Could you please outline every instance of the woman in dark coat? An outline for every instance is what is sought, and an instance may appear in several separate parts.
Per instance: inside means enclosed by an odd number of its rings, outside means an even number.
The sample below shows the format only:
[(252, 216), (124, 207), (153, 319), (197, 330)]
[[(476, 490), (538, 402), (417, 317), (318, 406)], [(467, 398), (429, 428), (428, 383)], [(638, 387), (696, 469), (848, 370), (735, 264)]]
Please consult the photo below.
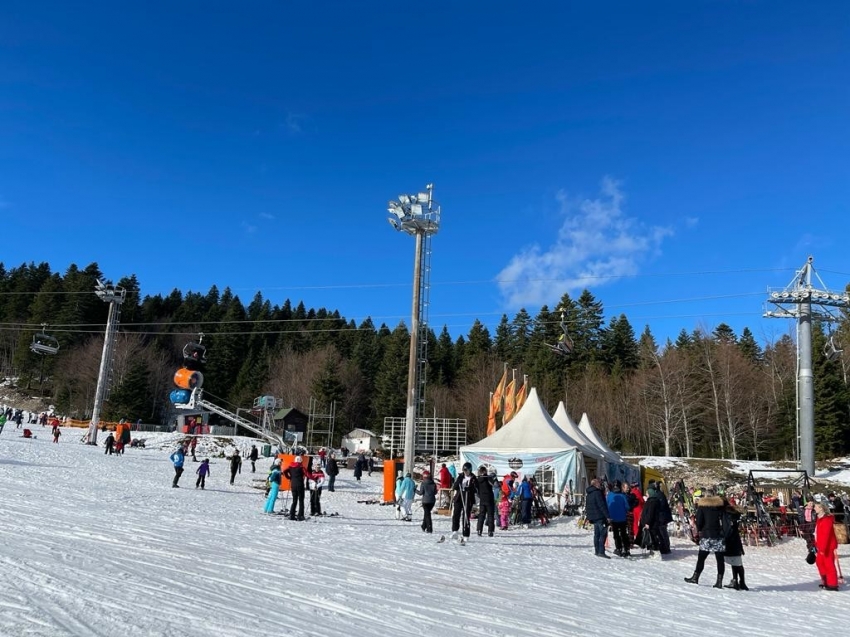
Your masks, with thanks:
[(480, 537), (486, 521), (488, 531), (488, 536), (493, 538), (495, 525), (495, 499), (493, 491), (493, 487), (494, 479), (489, 476), (486, 467), (482, 466), (479, 469), (477, 478), (477, 490), (479, 502), (479, 509), (477, 525), (477, 532)]
[(424, 532), (429, 533), (433, 532), (431, 513), (436, 503), (437, 486), (428, 470), (424, 470), (422, 474), (422, 481), (416, 488), (416, 494), (420, 495), (423, 512), (423, 520), (421, 527)]
[(740, 535), (740, 530), (739, 525), (742, 511), (731, 505), (726, 508), (726, 519), (727, 523), (725, 531), (725, 563), (729, 564), (732, 570), (732, 580), (724, 587), (739, 590), (749, 590), (745, 582), (745, 576), (742, 558), (744, 551)]
[(661, 523), (661, 508), (659, 499), (654, 488), (647, 489), (647, 499), (643, 506), (638, 528), (641, 535), (639, 540), (641, 548), (645, 546), (651, 550), (661, 550), (662, 544), (659, 527)]
[(357, 458), (355, 462), (354, 469), (354, 476), (357, 481), (361, 481), (361, 478), (365, 462), (365, 459), (361, 453)]
[(699, 549), (697, 565), (693, 574), (690, 578), (685, 578), (685, 582), (697, 584), (708, 554), (714, 552), (717, 565), (717, 578), (714, 588), (721, 588), (725, 571), (724, 557), (725, 547), (725, 542), (722, 523), (727, 503), (723, 498), (716, 495), (713, 489), (708, 489), (705, 496), (700, 499), (697, 507), (696, 524), (699, 535)]
[(335, 488), (335, 481), (336, 477), (339, 473), (338, 463), (334, 453), (332, 451), (327, 461), (326, 472), (328, 476), (328, 492), (334, 492)]

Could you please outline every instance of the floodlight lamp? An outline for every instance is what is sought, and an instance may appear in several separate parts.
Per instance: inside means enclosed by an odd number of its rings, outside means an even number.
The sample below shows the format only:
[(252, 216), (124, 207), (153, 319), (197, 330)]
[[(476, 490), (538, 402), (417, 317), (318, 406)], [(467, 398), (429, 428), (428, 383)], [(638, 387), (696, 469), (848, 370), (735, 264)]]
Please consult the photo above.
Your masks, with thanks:
[(427, 192), (425, 193), (420, 192), (417, 196), (417, 201), (421, 203), (428, 203), (429, 199), (429, 196)]
[(397, 220), (391, 217), (387, 219), (390, 224), (391, 225), (392, 225), (395, 230), (399, 230), (401, 229), (399, 224)]
[(422, 208), (421, 204), (417, 203), (415, 203), (410, 206), (410, 213), (413, 215), (421, 215), (422, 213)]
[(787, 292), (782, 292), (780, 296), (782, 297), (780, 298), (786, 299), (790, 297), (790, 294)]
[(780, 296), (781, 295), (777, 292), (773, 292), (772, 294), (771, 292), (771, 298), (778, 299)]
[(408, 195), (402, 194), (403, 195), (399, 195), (399, 200), (402, 204), (406, 204), (410, 203), (410, 198)]

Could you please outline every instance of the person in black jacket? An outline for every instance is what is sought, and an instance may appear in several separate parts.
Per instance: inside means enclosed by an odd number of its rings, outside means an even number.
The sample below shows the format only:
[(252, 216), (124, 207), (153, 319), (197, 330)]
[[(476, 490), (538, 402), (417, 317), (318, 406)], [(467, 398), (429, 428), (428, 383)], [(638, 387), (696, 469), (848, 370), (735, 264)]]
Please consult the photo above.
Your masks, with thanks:
[(725, 558), (725, 563), (729, 564), (732, 570), (732, 580), (724, 587), (739, 590), (749, 590), (745, 582), (745, 576), (742, 558), (744, 554), (744, 550), (740, 535), (739, 523), (742, 511), (733, 506), (729, 505), (726, 509), (726, 523), (724, 527), (725, 550), (724, 554)]
[(721, 588), (725, 569), (724, 561), (725, 543), (723, 527), (723, 520), (727, 503), (722, 497), (717, 496), (713, 489), (706, 489), (706, 495), (701, 497), (697, 505), (696, 524), (699, 535), (699, 550), (697, 563), (693, 576), (684, 580), (689, 583), (698, 584), (699, 578), (709, 553), (714, 553), (717, 564), (717, 579), (714, 588)]
[(610, 518), (607, 507), (605, 495), (601, 489), (600, 479), (594, 478), (586, 491), (585, 514), (586, 519), (594, 524), (594, 548), (596, 556), (610, 559), (610, 556), (605, 554), (605, 543), (607, 539), (607, 529)]
[(649, 487), (647, 491), (648, 496), (643, 508), (639, 524), (643, 536), (641, 540), (641, 546), (647, 546), (652, 550), (657, 550), (663, 554), (669, 553), (669, 538), (666, 546), (661, 532), (662, 527), (666, 527), (666, 523), (663, 522), (663, 507), (662, 505), (663, 495), (660, 491), (653, 487)]
[[(295, 520), (304, 521), (305, 473), (302, 463), (303, 461), (301, 456), (296, 456), (293, 463), (284, 470), (283, 474), (290, 482), (290, 488), (292, 496), (292, 503), (290, 509), (290, 520)], [(296, 506), (298, 508), (296, 517)]]
[(328, 491), (332, 493), (335, 489), (335, 481), (336, 477), (339, 473), (339, 467), (335, 455), (332, 451), (327, 461), (326, 472), (328, 476)]
[(467, 462), (462, 466), (462, 471), (457, 477), (452, 488), (454, 494), (453, 501), (452, 526), (452, 539), (457, 539), (462, 519), (462, 534), (464, 538), (470, 537), (470, 516), (475, 503), (477, 488), (477, 480), (472, 474), (472, 464)]
[(421, 496), (421, 501), (423, 512), (423, 520), (421, 527), (424, 532), (429, 533), (433, 532), (431, 513), (436, 503), (437, 486), (428, 470), (424, 470), (422, 474), (422, 480), (416, 489), (416, 493)]
[(656, 487), (657, 495), (659, 502), (659, 519), (658, 532), (660, 545), (659, 550), (662, 555), (671, 553), (668, 525), (673, 522), (673, 517), (671, 508), (667, 497), (662, 488), (663, 483), (659, 482)]
[(251, 452), (250, 450), (249, 458), (251, 462), (252, 469), (252, 473), (256, 472), (256, 463), (259, 457), (259, 453), (256, 445), (252, 445)]
[(489, 477), (486, 466), (481, 466), (478, 471), (477, 482), (477, 489), (479, 504), (479, 509), (477, 527), (477, 534), (481, 536), (486, 521), (488, 531), (488, 536), (493, 538), (495, 526), (495, 503), (493, 478)]

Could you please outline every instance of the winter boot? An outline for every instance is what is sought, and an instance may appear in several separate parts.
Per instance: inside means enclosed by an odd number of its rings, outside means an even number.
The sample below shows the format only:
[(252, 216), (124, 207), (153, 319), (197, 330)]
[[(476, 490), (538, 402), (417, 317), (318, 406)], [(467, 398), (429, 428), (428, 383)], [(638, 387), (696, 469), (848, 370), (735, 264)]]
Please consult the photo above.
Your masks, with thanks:
[(732, 570), (732, 574), (733, 572), (732, 578), (729, 584), (724, 585), (724, 588), (739, 590), (739, 584), (737, 568), (739, 568), (733, 565)]
[(689, 582), (687, 583), (698, 584), (699, 582), (700, 572), (698, 571), (694, 571), (693, 575), (689, 578), (684, 578), (684, 581)]
[(745, 579), (744, 566), (736, 566), (738, 573), (738, 590), (748, 591), (750, 589), (746, 586)]
[(718, 589), (723, 588), (723, 575), (718, 573), (716, 582), (713, 587)]

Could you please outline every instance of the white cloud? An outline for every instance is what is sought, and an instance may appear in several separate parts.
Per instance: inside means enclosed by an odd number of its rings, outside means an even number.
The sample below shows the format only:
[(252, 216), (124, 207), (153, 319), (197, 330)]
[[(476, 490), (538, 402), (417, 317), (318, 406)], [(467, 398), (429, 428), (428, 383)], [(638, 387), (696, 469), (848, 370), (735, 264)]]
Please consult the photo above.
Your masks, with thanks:
[(699, 222), (699, 218), (697, 217), (686, 217), (684, 221), (685, 221), (685, 225), (690, 228), (697, 226)]
[(304, 120), (304, 116), (289, 112), (286, 116), (285, 125), (288, 131), (293, 134), (298, 134), (303, 132), (302, 124)]
[(260, 218), (266, 220), (274, 220), (275, 216), (269, 213), (263, 212), (262, 212), (258, 214)]
[(252, 234), (256, 232), (257, 228), (257, 226), (250, 224), (247, 222), (243, 221), (241, 225), (246, 234)]
[(498, 276), (500, 289), (509, 307), (534, 306), (556, 302), (564, 292), (575, 293), (587, 287), (597, 287), (623, 277), (638, 274), (641, 263), (660, 253), (660, 246), (664, 239), (674, 233), (670, 228), (657, 226), (647, 227), (635, 218), (626, 216), (623, 210), (624, 196), (617, 181), (606, 176), (602, 181), (600, 196), (596, 199), (571, 200), (562, 190), (557, 196), (565, 219), (553, 244), (544, 249), (535, 244), (516, 254)]

